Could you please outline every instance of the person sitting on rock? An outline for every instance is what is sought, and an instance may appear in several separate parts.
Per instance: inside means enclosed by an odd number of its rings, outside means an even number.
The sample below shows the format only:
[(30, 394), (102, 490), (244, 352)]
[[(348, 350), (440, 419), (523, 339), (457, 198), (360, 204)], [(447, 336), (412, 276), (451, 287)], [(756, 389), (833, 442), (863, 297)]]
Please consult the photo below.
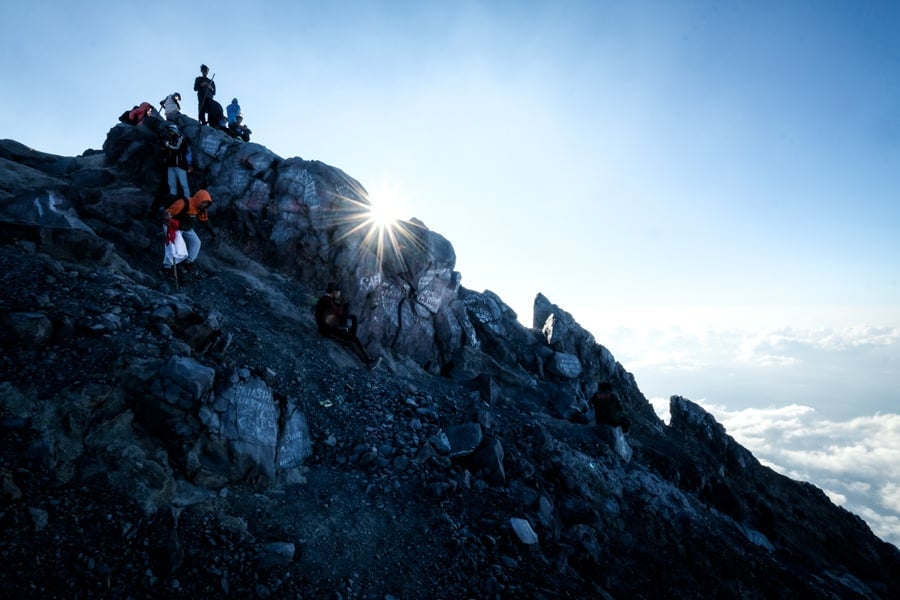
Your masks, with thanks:
[(333, 282), (327, 285), (326, 294), (320, 297), (315, 309), (315, 319), (320, 334), (351, 344), (365, 364), (371, 369), (379, 361), (370, 357), (356, 334), (358, 323), (358, 317), (350, 313), (349, 306), (343, 301), (341, 288)]
[(234, 134), (241, 139), (246, 142), (250, 142), (250, 135), (252, 132), (243, 122), (243, 117), (240, 115), (238, 115), (234, 124), (229, 124), (229, 127)]
[(618, 396), (612, 390), (612, 385), (608, 382), (604, 381), (599, 384), (596, 393), (592, 396), (591, 401), (595, 414), (595, 422), (599, 425), (601, 424), (621, 427), (623, 432), (628, 432), (630, 428), (630, 420), (625, 413), (623, 406)]
[(237, 138), (240, 136), (229, 127), (224, 111), (220, 103), (214, 100), (209, 100), (207, 104), (209, 108), (208, 116), (209, 120), (208, 125), (226, 133), (233, 138)]

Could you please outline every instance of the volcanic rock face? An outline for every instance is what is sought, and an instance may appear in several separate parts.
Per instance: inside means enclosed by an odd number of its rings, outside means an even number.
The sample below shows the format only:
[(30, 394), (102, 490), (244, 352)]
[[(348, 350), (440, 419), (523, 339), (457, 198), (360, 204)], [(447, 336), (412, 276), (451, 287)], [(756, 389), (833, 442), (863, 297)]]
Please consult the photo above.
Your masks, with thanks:
[[(0, 581), (9, 594), (49, 597), (214, 597), (432, 598), (569, 597), (900, 598), (900, 552), (876, 538), (859, 518), (832, 504), (821, 490), (764, 468), (704, 410), (684, 397), (671, 398), (671, 424), (662, 424), (626, 369), (566, 312), (538, 293), (529, 329), (495, 293), (464, 288), (451, 243), (415, 219), (387, 232), (367, 223), (367, 194), (358, 182), (334, 167), (298, 158), (282, 159), (256, 143), (242, 143), (184, 116), (177, 122), (192, 146), (191, 190), (208, 189), (217, 241), (205, 236), (197, 267), (174, 282), (158, 275), (163, 243), (152, 209), (167, 197), (155, 121), (112, 127), (102, 150), (71, 158), (44, 154), (8, 140), (0, 142), (0, 343), (0, 547), (5, 562)], [(327, 281), (339, 281), (360, 322), (359, 335), (368, 352), (383, 359), (369, 371), (349, 349), (317, 334), (311, 310)], [(631, 417), (630, 432), (595, 423), (587, 400), (603, 380), (610, 382)]]

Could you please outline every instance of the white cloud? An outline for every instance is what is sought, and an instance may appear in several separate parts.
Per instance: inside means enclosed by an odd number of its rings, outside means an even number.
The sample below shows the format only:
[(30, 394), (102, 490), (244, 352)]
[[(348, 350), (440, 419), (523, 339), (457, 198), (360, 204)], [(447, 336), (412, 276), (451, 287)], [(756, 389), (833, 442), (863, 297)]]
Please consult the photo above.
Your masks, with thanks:
[[(809, 309), (804, 315), (795, 311), (776, 316), (802, 326), (773, 325), (771, 316), (750, 310), (720, 314), (707, 310), (684, 313), (647, 309), (622, 312), (616, 327), (605, 336), (599, 328), (594, 334), (633, 375), (663, 421), (668, 421), (668, 396), (682, 395), (704, 406), (738, 442), (750, 450), (761, 463), (789, 477), (817, 485), (836, 503), (861, 516), (878, 536), (900, 547), (900, 415), (895, 414), (900, 396), (900, 315), (896, 310), (834, 311)], [(883, 318), (888, 325), (854, 325), (860, 318)]]
[(892, 482), (881, 487), (879, 491), (881, 499), (881, 505), (885, 508), (891, 510), (896, 513), (900, 514), (900, 485)]
[(900, 547), (900, 484), (900, 421), (900, 414), (880, 414), (841, 421), (822, 419), (812, 407), (797, 405), (759, 409), (732, 410), (699, 401), (722, 424), (734, 439), (750, 450), (761, 462), (789, 477), (813, 483), (823, 489), (834, 502), (861, 516), (881, 538)]
[[(842, 362), (864, 353), (867, 358), (897, 346), (900, 342), (900, 329), (892, 327), (852, 326), (840, 330), (826, 329), (800, 329), (789, 327), (768, 330), (745, 338), (740, 344), (739, 350), (735, 358), (739, 361), (748, 364), (766, 367), (773, 366), (793, 366), (816, 359), (817, 362), (828, 361)], [(896, 353), (892, 360), (896, 364)]]
[(896, 546), (900, 547), (900, 518), (895, 514), (887, 514), (873, 510), (865, 505), (858, 508), (845, 507), (862, 517), (873, 531), (883, 540), (891, 543)]
[(846, 503), (847, 497), (842, 494), (837, 493), (829, 490), (824, 490), (826, 494), (829, 498), (835, 505), (842, 506)]

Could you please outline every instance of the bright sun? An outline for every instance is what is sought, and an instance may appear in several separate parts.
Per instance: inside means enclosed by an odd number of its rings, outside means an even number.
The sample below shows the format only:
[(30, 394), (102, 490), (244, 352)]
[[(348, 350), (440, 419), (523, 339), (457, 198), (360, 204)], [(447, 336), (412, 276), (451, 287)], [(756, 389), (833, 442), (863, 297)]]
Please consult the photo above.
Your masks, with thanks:
[(373, 223), (380, 227), (386, 227), (392, 225), (398, 220), (405, 218), (403, 214), (405, 210), (405, 203), (402, 195), (395, 186), (387, 184), (381, 184), (373, 188), (369, 196), (370, 208), (370, 213), (369, 217)]

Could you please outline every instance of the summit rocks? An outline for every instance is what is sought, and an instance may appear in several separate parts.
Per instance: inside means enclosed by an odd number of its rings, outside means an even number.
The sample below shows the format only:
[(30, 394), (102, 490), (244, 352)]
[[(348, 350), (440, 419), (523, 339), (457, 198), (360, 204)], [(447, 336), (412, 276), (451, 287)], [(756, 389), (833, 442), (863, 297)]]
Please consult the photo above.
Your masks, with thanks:
[[(8, 594), (39, 597), (478, 598), (894, 598), (900, 596), (900, 552), (877, 538), (858, 517), (831, 503), (820, 489), (765, 468), (702, 408), (684, 397), (672, 396), (669, 426), (659, 420), (631, 374), (567, 312), (537, 293), (530, 328), (494, 292), (466, 290), (449, 241), (416, 219), (398, 224), (391, 243), (367, 223), (367, 192), (351, 176), (321, 162), (277, 156), (257, 143), (242, 143), (182, 115), (178, 122), (194, 151), (191, 191), (206, 188), (215, 200), (209, 216), (218, 240), (206, 238), (196, 268), (175, 283), (158, 275), (163, 243), (151, 209), (166, 193), (154, 124), (113, 126), (102, 149), (66, 158), (36, 151), (10, 140), (0, 141), (0, 343), (0, 551), (5, 562), (0, 581)], [(359, 338), (382, 363), (368, 371), (350, 349), (317, 334), (312, 309), (328, 281), (339, 281), (359, 322)], [(630, 432), (594, 423), (588, 399), (603, 380), (610, 382), (630, 415)]]

